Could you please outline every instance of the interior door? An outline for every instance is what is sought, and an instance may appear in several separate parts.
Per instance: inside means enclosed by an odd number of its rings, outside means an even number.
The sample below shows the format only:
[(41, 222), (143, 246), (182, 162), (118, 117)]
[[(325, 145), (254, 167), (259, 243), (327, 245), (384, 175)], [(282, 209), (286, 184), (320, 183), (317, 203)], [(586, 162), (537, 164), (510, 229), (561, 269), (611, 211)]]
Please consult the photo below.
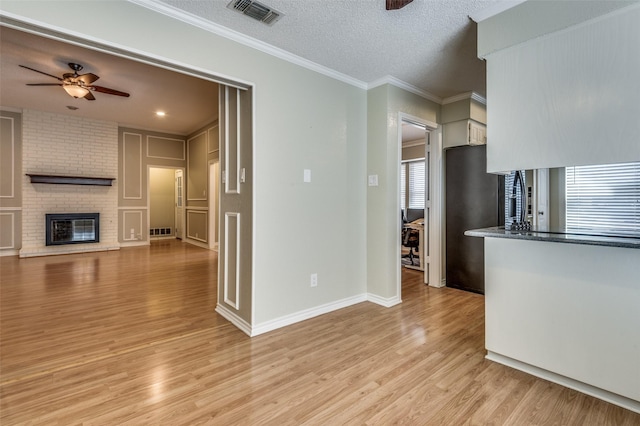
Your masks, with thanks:
[(220, 162), (220, 199), (219, 212), (220, 216), (218, 308), (228, 315), (240, 318), (246, 324), (251, 324), (252, 276), (252, 185), (253, 181), (252, 134), (252, 91), (221, 86), (219, 100)]
[(183, 239), (184, 208), (183, 203), (183, 171), (180, 169), (176, 169), (175, 172), (175, 222), (176, 238)]

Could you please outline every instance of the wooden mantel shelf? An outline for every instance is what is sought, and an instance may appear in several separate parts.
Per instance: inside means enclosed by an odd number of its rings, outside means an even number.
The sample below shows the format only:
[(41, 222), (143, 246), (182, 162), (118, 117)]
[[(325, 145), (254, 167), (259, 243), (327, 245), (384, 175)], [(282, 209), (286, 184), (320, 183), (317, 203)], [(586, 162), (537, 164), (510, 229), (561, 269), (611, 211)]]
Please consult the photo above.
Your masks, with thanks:
[(112, 186), (112, 182), (116, 178), (88, 177), (66, 176), (31, 174), (25, 174), (31, 178), (31, 183), (56, 184), (88, 185), (107, 186)]

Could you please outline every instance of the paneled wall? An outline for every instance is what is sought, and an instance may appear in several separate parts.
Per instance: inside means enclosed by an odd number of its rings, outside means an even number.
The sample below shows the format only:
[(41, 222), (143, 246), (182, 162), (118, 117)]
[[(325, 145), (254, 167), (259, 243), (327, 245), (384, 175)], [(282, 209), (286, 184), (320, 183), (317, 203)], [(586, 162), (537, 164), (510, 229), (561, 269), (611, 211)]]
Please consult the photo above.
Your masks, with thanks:
[[(209, 163), (218, 160), (219, 138), (218, 123), (216, 121), (192, 133), (187, 139), (187, 167), (186, 190), (186, 237), (190, 242), (209, 247), (213, 246), (214, 241), (209, 241), (210, 214), (217, 214), (209, 211), (212, 204), (211, 196), (217, 197), (217, 193), (209, 188)], [(217, 224), (217, 219), (213, 222)]]
[(21, 234), (22, 212), (22, 167), (21, 114), (13, 112), (0, 111), (0, 255), (15, 255), (21, 247), (22, 241)]
[(132, 245), (149, 244), (149, 230), (152, 226), (150, 222), (149, 175), (149, 168), (180, 168), (186, 170), (185, 187), (185, 238), (192, 243), (208, 247), (209, 205), (208, 170), (208, 162), (217, 159), (218, 141), (217, 121), (186, 136), (174, 135), (129, 128), (119, 128), (119, 182), (120, 194), (118, 202), (119, 222), (118, 240), (124, 245)]
[(149, 167), (170, 168), (179, 168), (184, 169), (186, 165), (186, 140), (183, 136), (167, 134), (129, 128), (120, 128), (118, 137), (120, 158), (118, 176), (119, 193), (118, 204), (118, 241), (123, 245), (137, 245), (149, 243), (149, 171)]

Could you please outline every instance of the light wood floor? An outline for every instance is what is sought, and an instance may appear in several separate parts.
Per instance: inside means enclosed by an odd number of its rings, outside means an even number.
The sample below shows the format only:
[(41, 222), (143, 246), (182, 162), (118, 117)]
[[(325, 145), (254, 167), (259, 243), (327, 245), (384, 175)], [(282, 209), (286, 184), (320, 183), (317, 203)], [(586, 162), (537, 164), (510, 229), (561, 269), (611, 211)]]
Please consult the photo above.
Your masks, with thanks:
[(483, 296), (451, 289), (433, 289), (420, 284), (420, 273), (403, 270), (403, 304), (388, 309), (366, 302), (250, 339), (215, 313), (217, 261), (215, 253), (179, 242), (163, 240), (148, 247), (122, 249), (114, 252), (23, 259), (0, 257), (1, 404), (0, 421), (1, 425), (203, 425), (300, 425), (474, 424), (541, 425), (640, 425), (640, 415), (484, 359), (484, 313)]

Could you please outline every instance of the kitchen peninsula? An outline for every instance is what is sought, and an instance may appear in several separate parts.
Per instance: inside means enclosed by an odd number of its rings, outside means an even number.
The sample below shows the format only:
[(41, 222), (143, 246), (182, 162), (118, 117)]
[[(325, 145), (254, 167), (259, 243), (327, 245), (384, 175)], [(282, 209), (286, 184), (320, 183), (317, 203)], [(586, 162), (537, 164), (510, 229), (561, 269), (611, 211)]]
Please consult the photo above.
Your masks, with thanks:
[(485, 238), (485, 297), (487, 358), (611, 402), (640, 413), (640, 286), (640, 238), (625, 238), (529, 232), (511, 232), (497, 227), (468, 231), (466, 235)]

